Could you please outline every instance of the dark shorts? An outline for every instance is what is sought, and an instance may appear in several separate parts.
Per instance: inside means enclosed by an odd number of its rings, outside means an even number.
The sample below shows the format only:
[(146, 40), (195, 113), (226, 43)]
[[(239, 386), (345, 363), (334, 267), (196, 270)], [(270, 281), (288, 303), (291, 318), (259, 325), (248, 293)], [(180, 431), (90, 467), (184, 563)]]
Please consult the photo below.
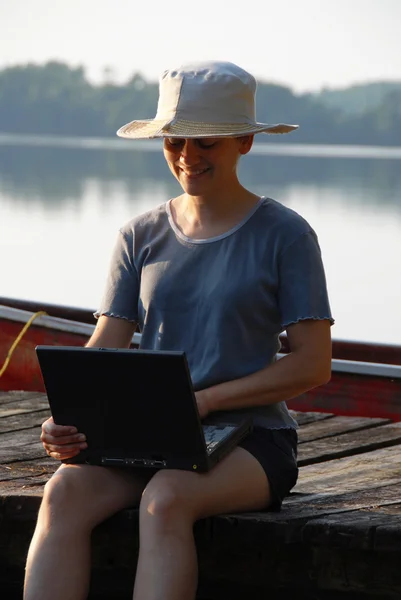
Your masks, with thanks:
[(279, 429), (267, 429), (260, 427), (254, 427), (253, 431), (243, 440), (239, 444), (256, 458), (263, 468), (270, 483), (272, 494), (272, 503), (269, 505), (268, 510), (275, 511), (279, 511), (283, 500), (295, 485), (298, 477), (297, 456), (297, 448), (298, 438), (296, 430), (287, 428)]

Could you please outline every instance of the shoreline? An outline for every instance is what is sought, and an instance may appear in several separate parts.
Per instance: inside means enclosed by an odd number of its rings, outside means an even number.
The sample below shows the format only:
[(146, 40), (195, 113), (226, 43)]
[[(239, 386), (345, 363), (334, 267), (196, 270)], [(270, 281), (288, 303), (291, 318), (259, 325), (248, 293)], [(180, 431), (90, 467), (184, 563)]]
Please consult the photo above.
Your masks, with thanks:
[[(329, 158), (344, 158), (401, 159), (401, 146), (350, 145), (346, 144), (311, 144), (307, 143), (297, 144), (293, 143), (255, 142), (250, 155), (266, 155)], [(53, 134), (30, 134), (4, 133), (0, 132), (0, 146), (8, 146), (12, 145), (21, 146), (71, 148), (77, 149), (96, 150), (136, 151), (141, 150), (147, 152), (160, 151), (162, 144), (161, 140), (125, 140), (112, 138), (96, 137), (60, 136)]]

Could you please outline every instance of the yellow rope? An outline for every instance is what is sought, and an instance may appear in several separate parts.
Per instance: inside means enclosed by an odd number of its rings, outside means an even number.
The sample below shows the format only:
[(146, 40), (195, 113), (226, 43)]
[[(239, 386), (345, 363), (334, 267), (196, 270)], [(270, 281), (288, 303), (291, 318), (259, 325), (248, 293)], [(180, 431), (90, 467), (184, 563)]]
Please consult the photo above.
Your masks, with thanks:
[(27, 322), (13, 343), (7, 355), (4, 363), (0, 371), (0, 376), (1, 378), (7, 368), (10, 361), (12, 355), (18, 344), (25, 333), (32, 323), (37, 317), (42, 316), (48, 314), (44, 311), (38, 311), (32, 315), (32, 316)]

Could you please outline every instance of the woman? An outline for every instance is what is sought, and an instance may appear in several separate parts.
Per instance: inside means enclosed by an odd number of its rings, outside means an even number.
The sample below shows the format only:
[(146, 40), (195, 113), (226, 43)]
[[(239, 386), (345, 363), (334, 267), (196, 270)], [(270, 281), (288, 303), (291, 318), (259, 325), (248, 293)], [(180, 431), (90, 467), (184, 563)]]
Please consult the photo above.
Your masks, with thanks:
[[(279, 510), (282, 501), (296, 483), (298, 471), (296, 463), (297, 425), (288, 412), (285, 401), (329, 380), (331, 369), (331, 315), (320, 251), (315, 233), (301, 216), (271, 199), (258, 196), (243, 187), (237, 177), (237, 160), (251, 150), (255, 133), (288, 133), (297, 127), (292, 125), (271, 125), (255, 122), (255, 79), (232, 63), (210, 62), (167, 71), (161, 76), (159, 102), (155, 120), (129, 122), (116, 133), (124, 138), (163, 138), (165, 160), (183, 190), (183, 194), (127, 223), (119, 232), (103, 300), (96, 315), (98, 324), (87, 346), (128, 347), (138, 324), (143, 347), (186, 351), (201, 418), (214, 411), (245, 412), (253, 416), (254, 431), (207, 475), (175, 470), (160, 470), (156, 474), (83, 465), (61, 465), (46, 486), (36, 529), (28, 555), (24, 599), (84, 599), (88, 592), (90, 568), (90, 533), (95, 526), (124, 507), (140, 505), (140, 549), (134, 593), (134, 600), (188, 600), (195, 597), (197, 585), (197, 564), (192, 525), (199, 519), (224, 512)], [(48, 454), (59, 461), (75, 455), (86, 447), (85, 436), (72, 428), (56, 426), (50, 418), (43, 425), (41, 439)], [(280, 360), (274, 360), (279, 347), (278, 335), (285, 329), (292, 352)]]

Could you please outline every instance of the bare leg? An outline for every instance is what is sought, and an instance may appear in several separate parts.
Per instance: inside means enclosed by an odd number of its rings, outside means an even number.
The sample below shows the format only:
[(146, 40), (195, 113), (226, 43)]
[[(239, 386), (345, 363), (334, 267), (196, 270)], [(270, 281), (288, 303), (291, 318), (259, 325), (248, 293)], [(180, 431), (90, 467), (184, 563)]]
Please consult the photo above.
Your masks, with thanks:
[(134, 474), (106, 468), (84, 465), (62, 465), (46, 485), (35, 532), (30, 545), (27, 561), (24, 591), (24, 600), (82, 600), (87, 597), (90, 578), (90, 538), (92, 530), (96, 525), (123, 508), (138, 504), (146, 481), (135, 479)]
[(179, 514), (166, 506), (162, 507), (160, 503), (155, 511), (141, 517), (140, 524), (141, 531), (140, 540), (140, 551), (138, 561), (134, 595), (134, 600), (190, 600), (195, 597), (197, 585), (197, 557), (193, 534), (193, 523), (187, 515)]
[(209, 473), (201, 475), (183, 471), (159, 471), (148, 484), (142, 498), (140, 508), (140, 549), (134, 593), (134, 600), (193, 600), (196, 594), (197, 582), (197, 557), (193, 534), (193, 526), (196, 520), (211, 515), (234, 511), (256, 510), (265, 507), (270, 501), (270, 487), (264, 471), (256, 459), (244, 449), (239, 447)]

